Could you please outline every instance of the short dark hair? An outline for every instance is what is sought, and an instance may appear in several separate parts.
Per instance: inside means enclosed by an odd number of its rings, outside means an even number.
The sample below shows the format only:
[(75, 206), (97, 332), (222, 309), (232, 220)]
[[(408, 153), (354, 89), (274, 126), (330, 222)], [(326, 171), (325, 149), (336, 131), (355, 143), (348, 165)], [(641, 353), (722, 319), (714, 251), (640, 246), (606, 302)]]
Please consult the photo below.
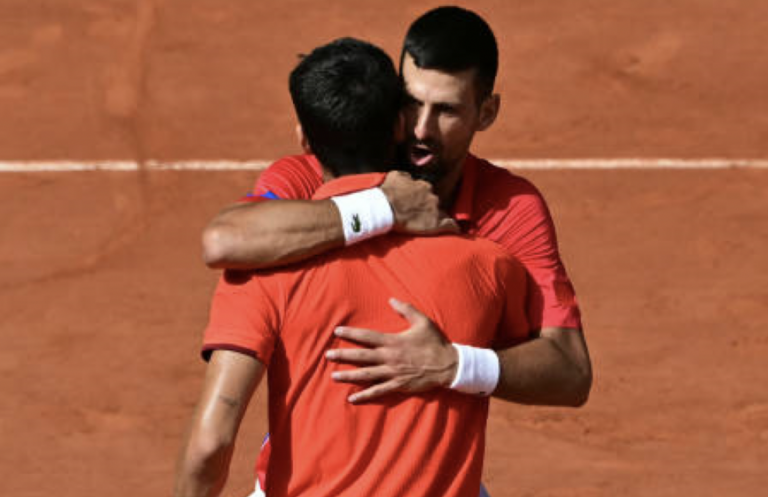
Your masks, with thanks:
[(352, 38), (341, 38), (315, 49), (302, 59), (290, 75), (289, 86), (296, 113), (312, 151), (321, 163), (337, 176), (360, 173), (386, 171), (392, 160), (395, 127), (398, 117), (402, 93), (400, 80), (390, 57), (375, 45)]
[(498, 69), (498, 49), (495, 37), (489, 25), (476, 13), (459, 7), (445, 6), (428, 11), (412, 23), (406, 35), (401, 53), (400, 66), (401, 71), (406, 52), (412, 57), (417, 67), (424, 69), (435, 69), (450, 73), (476, 69), (476, 88), (479, 102), (492, 93)]

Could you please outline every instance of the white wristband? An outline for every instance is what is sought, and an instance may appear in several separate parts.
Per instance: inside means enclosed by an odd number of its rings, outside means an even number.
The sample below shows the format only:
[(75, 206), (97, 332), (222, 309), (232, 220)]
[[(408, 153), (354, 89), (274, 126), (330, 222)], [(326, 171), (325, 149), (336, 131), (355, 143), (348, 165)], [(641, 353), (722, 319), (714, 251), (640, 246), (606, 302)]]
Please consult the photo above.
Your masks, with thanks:
[(464, 345), (452, 344), (458, 354), (458, 366), (456, 376), (449, 388), (465, 393), (486, 396), (491, 395), (498, 383), (500, 374), (500, 365), (497, 355), (493, 350), (473, 347)]
[(349, 245), (388, 232), (394, 224), (394, 214), (385, 194), (380, 188), (371, 188), (346, 195), (331, 197), (340, 212), (345, 238), (345, 244)]

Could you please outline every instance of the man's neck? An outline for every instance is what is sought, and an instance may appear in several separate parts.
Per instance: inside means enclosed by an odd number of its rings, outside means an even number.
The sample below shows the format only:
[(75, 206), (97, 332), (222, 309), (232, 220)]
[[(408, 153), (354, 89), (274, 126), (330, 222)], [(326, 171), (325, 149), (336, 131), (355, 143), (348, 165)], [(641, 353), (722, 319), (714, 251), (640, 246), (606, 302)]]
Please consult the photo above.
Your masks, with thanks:
[(322, 182), (325, 183), (331, 181), (337, 177), (329, 170), (329, 169), (324, 166), (320, 165), (322, 166)]
[(434, 190), (440, 200), (440, 207), (447, 212), (453, 205), (458, 195), (460, 185), (463, 172), (463, 166), (466, 159), (466, 155), (455, 167), (451, 168), (451, 172), (442, 179), (434, 188)]

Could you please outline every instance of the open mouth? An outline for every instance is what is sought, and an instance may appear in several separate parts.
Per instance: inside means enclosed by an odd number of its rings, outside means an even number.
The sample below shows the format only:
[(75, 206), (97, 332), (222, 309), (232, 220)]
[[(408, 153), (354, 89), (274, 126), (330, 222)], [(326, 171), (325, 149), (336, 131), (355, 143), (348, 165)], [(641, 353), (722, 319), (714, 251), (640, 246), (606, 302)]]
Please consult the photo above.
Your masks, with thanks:
[(410, 147), (409, 157), (412, 164), (416, 166), (421, 167), (425, 166), (431, 163), (435, 159), (435, 155), (433, 151), (428, 147), (420, 144), (416, 144)]

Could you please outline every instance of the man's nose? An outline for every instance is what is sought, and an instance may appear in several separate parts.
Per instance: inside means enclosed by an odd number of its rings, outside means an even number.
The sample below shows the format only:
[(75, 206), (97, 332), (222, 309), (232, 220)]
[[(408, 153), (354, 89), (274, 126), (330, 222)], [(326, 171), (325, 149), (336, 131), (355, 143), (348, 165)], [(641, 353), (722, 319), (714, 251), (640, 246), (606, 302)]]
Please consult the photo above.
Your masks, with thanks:
[(422, 108), (418, 114), (415, 124), (414, 131), (414, 135), (418, 140), (423, 141), (434, 137), (435, 123), (434, 115), (428, 108)]

